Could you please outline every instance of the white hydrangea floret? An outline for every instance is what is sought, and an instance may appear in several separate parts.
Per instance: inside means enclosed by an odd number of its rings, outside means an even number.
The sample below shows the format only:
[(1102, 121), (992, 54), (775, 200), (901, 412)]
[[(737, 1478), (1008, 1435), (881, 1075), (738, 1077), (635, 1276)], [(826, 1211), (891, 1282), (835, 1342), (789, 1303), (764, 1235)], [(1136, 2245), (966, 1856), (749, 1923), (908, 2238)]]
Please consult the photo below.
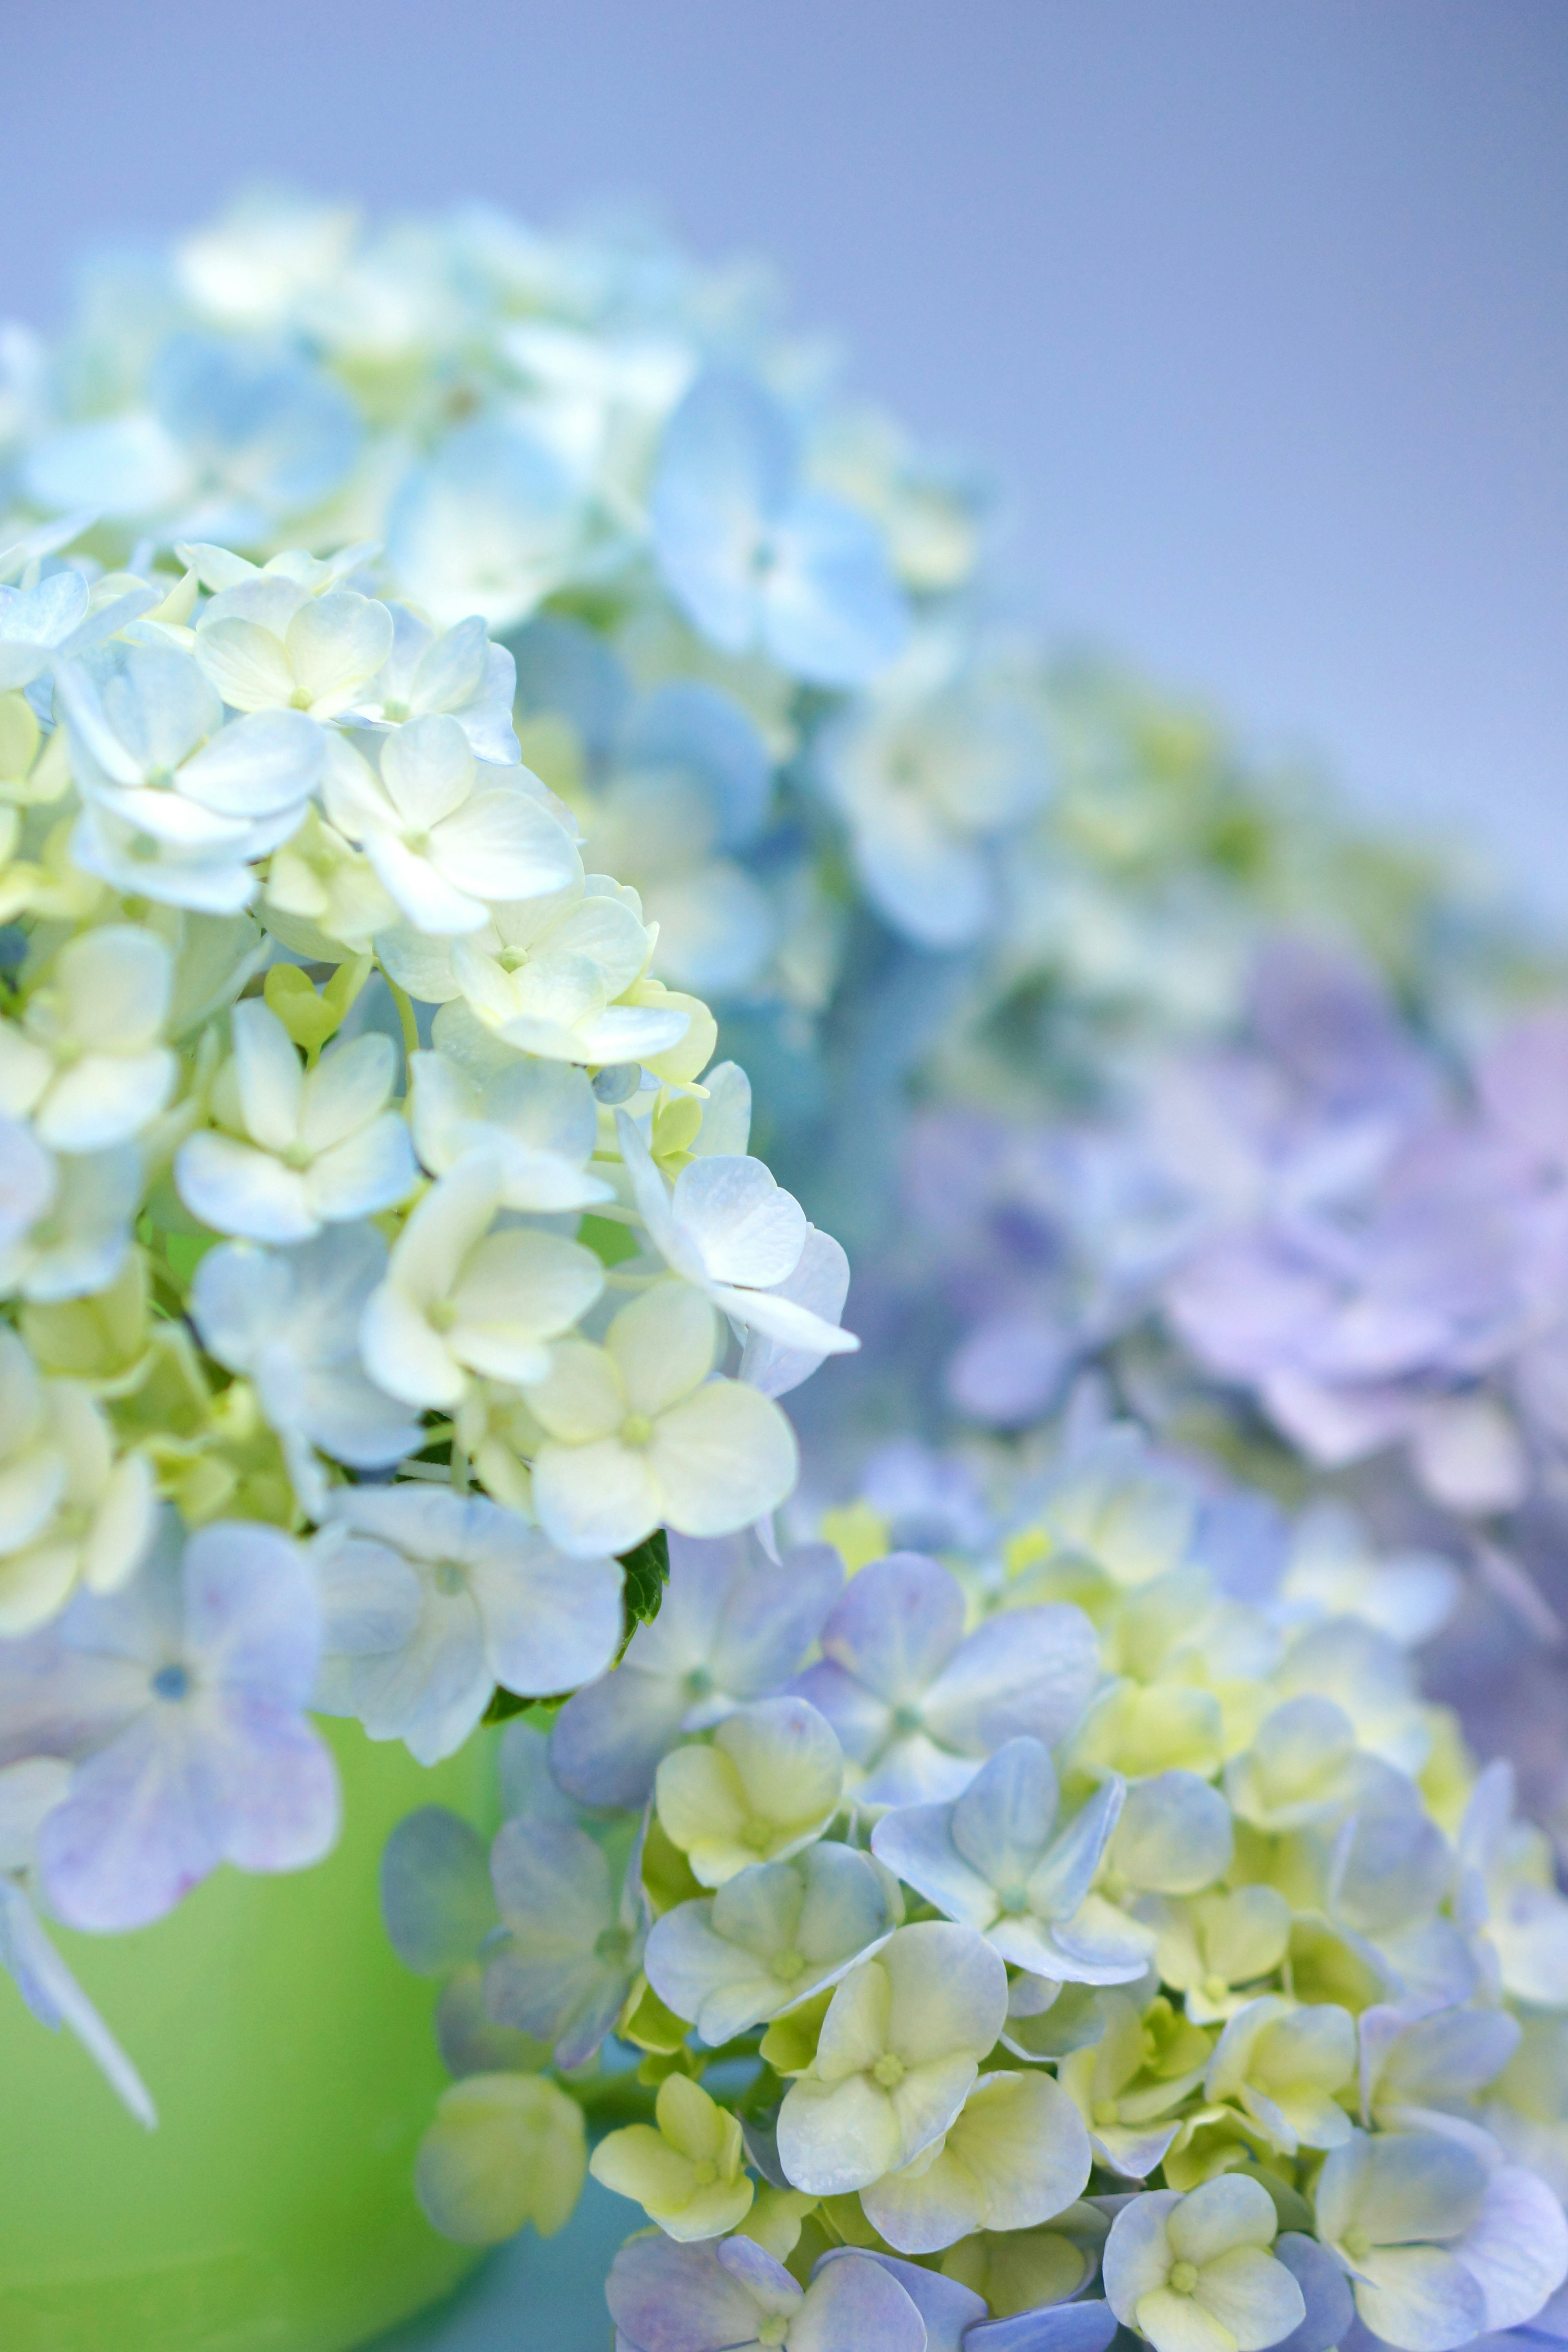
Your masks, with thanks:
[(794, 1433), (777, 1405), (744, 1383), (711, 1375), (719, 1340), (717, 1318), (706, 1300), (682, 1284), (662, 1281), (616, 1314), (600, 1348), (576, 1339), (556, 1345), (546, 1377), (527, 1390), (529, 1402), (546, 1434), (534, 1463), (533, 1500), (542, 1523), (564, 1549), (624, 1551), (662, 1523), (685, 1535), (715, 1537), (750, 1524), (775, 1507), (794, 1486), (798, 1463)]
[(232, 1018), (234, 1053), (215, 1087), (215, 1107), (228, 1131), (204, 1129), (186, 1138), (175, 1157), (175, 1182), (187, 1206), (216, 1231), (259, 1241), (289, 1244), (311, 1238), (327, 1223), (354, 1221), (395, 1205), (411, 1191), (417, 1175), (407, 1128), (391, 1104), (398, 1066), (393, 1040), (374, 1031), (328, 1049), (307, 1072), (282, 1023), (263, 1001), (249, 998), (235, 1007)]

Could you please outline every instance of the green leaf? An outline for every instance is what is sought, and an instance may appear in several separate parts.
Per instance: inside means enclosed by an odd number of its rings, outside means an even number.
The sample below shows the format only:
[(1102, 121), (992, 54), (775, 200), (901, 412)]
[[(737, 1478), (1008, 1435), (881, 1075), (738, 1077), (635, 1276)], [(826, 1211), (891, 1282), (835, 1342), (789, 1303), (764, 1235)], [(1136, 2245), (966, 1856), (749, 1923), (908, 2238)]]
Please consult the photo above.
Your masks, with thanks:
[(668, 1539), (666, 1530), (660, 1527), (621, 1559), (625, 1573), (623, 1603), (627, 1641), (639, 1623), (651, 1622), (658, 1614), (669, 1572)]
[(526, 1711), (536, 1703), (532, 1698), (521, 1696), (498, 1685), (494, 1690), (481, 1719), (484, 1724), (493, 1724), (504, 1721)]

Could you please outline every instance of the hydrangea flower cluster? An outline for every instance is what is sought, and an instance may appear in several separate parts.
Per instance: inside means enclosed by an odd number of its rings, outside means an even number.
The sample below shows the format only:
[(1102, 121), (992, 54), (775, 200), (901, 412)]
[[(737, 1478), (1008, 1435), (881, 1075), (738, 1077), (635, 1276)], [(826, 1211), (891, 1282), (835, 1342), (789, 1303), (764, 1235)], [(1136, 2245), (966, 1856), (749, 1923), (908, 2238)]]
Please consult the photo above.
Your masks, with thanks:
[[(1364, 1552), (1357, 1577), (1326, 1582), (1320, 1526), (1298, 1527), (1282, 1562), (1259, 1538), (1258, 1502), (1154, 1454), (1133, 1428), (1083, 1418), (1045, 1469), (994, 1485), (909, 1448), (818, 1540), (768, 1558), (751, 1538), (673, 1543), (668, 1598), (612, 1673), (503, 1735), (503, 1824), (493, 1843), (438, 1808), (410, 1816), (388, 1845), (383, 1886), (389, 1929), (408, 1965), (441, 1978), (439, 2036), (454, 2077), (422, 2148), (418, 2191), (433, 2221), (469, 2243), (561, 2224), (588, 2170), (645, 2214), (607, 2283), (618, 2343), (635, 2352), (798, 2344), (833, 2352), (1103, 2352), (1120, 2329), (1163, 2352), (1321, 2352), (1343, 2342), (1443, 2352), (1533, 2320), (1566, 2277), (1568, 1915), (1542, 1836), (1515, 1818), (1509, 1768), (1477, 1769), (1450, 1715), (1422, 1699), (1408, 1650), (1454, 1602), (1454, 1572)], [(921, 1510), (968, 1533), (931, 1552), (886, 1549)]]
[[(1517, 953), (1481, 903), (1409, 853), (1363, 843), (1326, 810), (1321, 782), (1246, 772), (1214, 726), (1098, 670), (1056, 665), (1006, 621), (990, 486), (852, 397), (822, 344), (782, 326), (774, 290), (756, 270), (702, 268), (647, 227), (618, 221), (547, 237), (483, 206), (369, 227), (349, 207), (260, 194), (172, 242), (108, 247), (85, 269), (73, 315), (52, 343), (14, 328), (0, 343), (0, 505), (31, 523), (91, 511), (82, 551), (114, 573), (149, 547), (218, 540), (254, 559), (381, 541), (386, 583), (446, 632), (479, 614), (516, 655), (523, 756), (574, 809), (590, 865), (636, 887), (657, 932), (652, 973), (716, 1003), (766, 1107), (768, 1148), (845, 1230), (877, 1234), (892, 1168), (868, 1160), (865, 1111), (889, 1137), (907, 1075), (964, 1100), (996, 1086), (1051, 1098), (1092, 1086), (1152, 1040), (1207, 1033), (1233, 1006), (1260, 909), (1303, 918), (1326, 906), (1426, 989), (1462, 994)], [(314, 675), (309, 626), (275, 596), (268, 645), (225, 633), (244, 709), (358, 709), (373, 726), (446, 710), (439, 657), (408, 627), (361, 677)], [(314, 828), (285, 856), (297, 914), (353, 887)], [(70, 584), (0, 624), (19, 661), (82, 625)], [(437, 858), (424, 890), (463, 889)], [(388, 861), (387, 824), (356, 802)]]
[(1564, 1465), (1563, 1354), (1568, 1309), (1562, 1206), (1568, 1032), (1560, 1001), (1489, 1024), (1468, 1054), (1409, 1022), (1372, 970), (1342, 950), (1286, 934), (1260, 947), (1237, 1024), (1209, 1045), (1152, 1061), (1113, 1116), (1070, 1123), (931, 1109), (916, 1119), (905, 1164), (908, 1226), (866, 1273), (860, 1305), (873, 1363), (902, 1365), (908, 1423), (945, 1417), (1000, 1432), (1023, 1432), (1057, 1409), (1084, 1363), (1105, 1367), (1124, 1396), (1162, 1426), (1299, 1491), (1305, 1475), (1373, 1501), (1385, 1530), (1468, 1560), (1491, 1617), (1466, 1624), (1466, 1656), (1441, 1666), (1486, 1738), (1503, 1740), (1529, 1772), (1534, 1801), (1554, 1811), (1568, 1795), (1560, 1728)]
[(664, 1528), (707, 1538), (766, 1519), (795, 1483), (796, 1441), (776, 1399), (854, 1340), (840, 1328), (847, 1262), (747, 1148), (751, 1096), (702, 1002), (650, 976), (655, 931), (633, 887), (584, 867), (572, 814), (521, 761), (512, 725), (513, 661), (473, 615), (448, 625), (377, 593), (374, 550), (250, 561), (211, 543), (179, 544), (177, 565), (100, 574), (59, 559), (89, 526), (80, 519), (26, 536), (0, 559), (5, 658), (0, 1051), (0, 1954), (40, 2018), (81, 2032), (140, 2114), (147, 2096), (50, 1949), (39, 1916), (107, 1932), (158, 1918), (221, 1862), (268, 1872), (318, 1861), (338, 1830), (336, 1774), (309, 1710), (348, 1716), (429, 1764), (455, 1751), (492, 1706), (592, 1683), (657, 1596)]

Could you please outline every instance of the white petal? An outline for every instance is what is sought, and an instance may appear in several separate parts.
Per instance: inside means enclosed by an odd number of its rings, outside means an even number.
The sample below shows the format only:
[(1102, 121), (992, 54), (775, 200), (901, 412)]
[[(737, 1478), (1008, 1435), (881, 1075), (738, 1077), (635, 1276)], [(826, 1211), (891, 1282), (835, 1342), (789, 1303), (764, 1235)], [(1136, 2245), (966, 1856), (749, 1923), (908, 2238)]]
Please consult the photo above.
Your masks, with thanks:
[(237, 1234), (252, 1240), (280, 1243), (307, 1240), (320, 1230), (320, 1220), (311, 1208), (305, 1178), (270, 1154), (207, 1129), (188, 1137), (175, 1155), (175, 1185), (187, 1208), (215, 1231)]

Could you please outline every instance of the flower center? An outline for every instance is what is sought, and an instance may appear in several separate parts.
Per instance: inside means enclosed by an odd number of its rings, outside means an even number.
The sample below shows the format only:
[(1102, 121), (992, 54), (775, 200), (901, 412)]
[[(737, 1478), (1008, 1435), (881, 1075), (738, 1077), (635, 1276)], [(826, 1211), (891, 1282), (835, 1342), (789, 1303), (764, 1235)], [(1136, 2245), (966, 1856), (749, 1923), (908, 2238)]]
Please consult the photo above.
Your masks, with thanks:
[(296, 1172), (301, 1172), (310, 1165), (312, 1155), (309, 1149), (298, 1141), (287, 1148), (281, 1156), (286, 1166)]
[(789, 2323), (785, 2315), (774, 2314), (768, 2316), (759, 2323), (756, 2329), (755, 2340), (761, 2346), (771, 2347), (786, 2345)]
[(1226, 1979), (1216, 1973), (1211, 1972), (1203, 1979), (1201, 1989), (1203, 1995), (1209, 2002), (1216, 2004), (1226, 1999), (1229, 1990)]
[(1021, 1884), (1016, 1884), (1004, 1890), (1001, 1896), (1002, 1905), (1005, 1911), (1012, 1915), (1022, 1915), (1029, 1909), (1027, 1888)]
[(1092, 2121), (1099, 2126), (1116, 2125), (1120, 2120), (1120, 2103), (1113, 2098), (1093, 2102), (1091, 2112)]
[(386, 701), (383, 707), (383, 717), (389, 722), (400, 724), (407, 720), (409, 714), (409, 706), (406, 702), (394, 699)]
[(312, 698), (309, 690), (301, 687), (296, 687), (290, 699), (290, 707), (296, 710), (308, 710), (311, 708)]
[(875, 2082), (887, 2092), (896, 2090), (903, 2081), (907, 2071), (903, 2061), (895, 2053), (886, 2052), (876, 2061), (871, 2071)]
[(708, 1668), (700, 1666), (690, 1670), (685, 1679), (685, 1688), (688, 1695), (694, 1701), (702, 1699), (710, 1695), (714, 1687), (713, 1676)]
[(1182, 2259), (1174, 2263), (1169, 2276), (1169, 2285), (1174, 2293), (1184, 2295), (1191, 2295), (1194, 2291), (1198, 2278), (1198, 2269), (1190, 2262)]
[(803, 1972), (806, 1964), (805, 1955), (792, 1948), (777, 1954), (771, 1962), (771, 1971), (776, 1979), (785, 1983), (794, 1982)]
[(183, 1700), (189, 1693), (191, 1677), (186, 1667), (176, 1662), (161, 1667), (151, 1678), (151, 1687), (159, 1699), (172, 1703)]
[(698, 2188), (705, 2188), (713, 2184), (718, 2177), (718, 2168), (711, 2159), (704, 2158), (694, 2163), (692, 2175), (693, 2184)]
[(434, 1571), (434, 1582), (438, 1592), (448, 1597), (454, 1596), (466, 1590), (466, 1578), (460, 1566), (453, 1561), (444, 1559), (437, 1563)]
[(630, 1948), (630, 1937), (625, 1928), (616, 1926), (602, 1929), (595, 1940), (594, 1952), (595, 1958), (605, 1965), (617, 1967), (625, 1964)]
[(1370, 2251), (1370, 2240), (1365, 2231), (1358, 2225), (1352, 2225), (1344, 2231), (1341, 2242), (1346, 2253), (1353, 2261), (1363, 2261)]
[(426, 1319), (431, 1328), (438, 1333), (447, 1333), (455, 1328), (458, 1319), (458, 1310), (450, 1300), (442, 1299), (432, 1302), (426, 1310)]
[(627, 1447), (636, 1450), (645, 1449), (650, 1443), (654, 1433), (652, 1421), (641, 1413), (631, 1413), (623, 1421), (618, 1433), (621, 1443)]
[(774, 1825), (767, 1820), (758, 1817), (750, 1817), (741, 1831), (741, 1842), (755, 1852), (765, 1852), (772, 1842), (774, 1832)]
[(894, 1711), (892, 1721), (892, 1729), (896, 1737), (910, 1737), (922, 1728), (922, 1720), (920, 1710), (914, 1705), (900, 1705)]

